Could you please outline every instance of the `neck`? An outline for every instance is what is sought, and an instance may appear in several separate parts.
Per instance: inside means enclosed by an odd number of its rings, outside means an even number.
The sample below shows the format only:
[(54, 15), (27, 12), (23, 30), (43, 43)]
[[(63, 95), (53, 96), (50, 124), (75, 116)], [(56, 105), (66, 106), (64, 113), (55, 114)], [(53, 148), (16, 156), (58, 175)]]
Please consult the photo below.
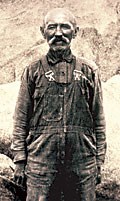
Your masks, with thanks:
[(64, 49), (56, 50), (50, 49), (49, 52), (53, 57), (57, 59), (57, 58), (62, 59), (66, 58), (67, 57), (71, 54), (71, 51), (69, 47), (68, 49)]

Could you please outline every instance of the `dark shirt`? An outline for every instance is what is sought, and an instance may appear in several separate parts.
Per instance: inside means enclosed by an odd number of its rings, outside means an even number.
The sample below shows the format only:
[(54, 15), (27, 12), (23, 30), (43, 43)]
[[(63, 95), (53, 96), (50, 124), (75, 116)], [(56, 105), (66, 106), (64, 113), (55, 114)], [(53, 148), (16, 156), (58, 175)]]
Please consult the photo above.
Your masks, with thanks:
[(104, 162), (106, 149), (105, 126), (105, 121), (103, 108), (102, 95), (101, 83), (97, 66), (93, 63), (83, 58), (76, 58), (70, 51), (66, 58), (59, 59), (55, 58), (51, 52), (49, 52), (46, 57), (41, 58), (40, 60), (25, 68), (22, 77), (22, 79), (14, 116), (14, 124), (12, 148), (14, 153), (14, 162), (17, 162), (21, 160), (27, 160), (27, 157), (32, 158), (38, 156), (40, 152), (41, 141), (37, 140), (37, 148), (34, 142), (38, 136), (42, 136), (47, 145), (47, 139), (46, 135), (52, 133), (73, 133), (80, 132), (81, 150), (82, 157), (89, 157), (94, 155), (96, 157), (97, 165), (100, 165)]

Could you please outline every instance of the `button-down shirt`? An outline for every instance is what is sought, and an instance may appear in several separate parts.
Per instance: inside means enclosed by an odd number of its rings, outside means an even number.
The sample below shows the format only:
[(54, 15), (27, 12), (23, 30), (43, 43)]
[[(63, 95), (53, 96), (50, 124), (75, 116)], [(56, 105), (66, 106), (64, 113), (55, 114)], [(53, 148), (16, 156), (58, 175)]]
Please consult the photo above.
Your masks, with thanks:
[(100, 165), (104, 162), (106, 149), (105, 126), (105, 121), (103, 108), (101, 83), (97, 66), (84, 58), (77, 58), (69, 51), (67, 57), (61, 60), (54, 58), (50, 51), (44, 58), (25, 68), (22, 77), (21, 85), (16, 106), (14, 118), (14, 124), (12, 148), (14, 152), (14, 162), (17, 162), (21, 160), (27, 160), (27, 157), (35, 158), (40, 152), (41, 141), (37, 141), (37, 146), (36, 148), (35, 140), (42, 135), (46, 144), (48, 139), (45, 134), (56, 133), (70, 133), (79, 132), (80, 136), (81, 149), (79, 150), (82, 157), (89, 157), (94, 155), (96, 158), (97, 164)]

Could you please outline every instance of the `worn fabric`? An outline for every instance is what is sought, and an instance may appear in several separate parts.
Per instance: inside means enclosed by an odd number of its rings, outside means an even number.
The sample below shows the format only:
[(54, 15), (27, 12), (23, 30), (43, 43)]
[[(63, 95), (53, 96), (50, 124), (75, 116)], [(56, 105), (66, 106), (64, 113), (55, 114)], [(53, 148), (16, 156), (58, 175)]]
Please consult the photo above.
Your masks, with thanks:
[[(84, 178), (89, 180), (88, 176), (96, 175), (96, 165), (100, 165), (104, 162), (106, 149), (105, 128), (105, 121), (102, 100), (102, 92), (98, 69), (96, 65), (83, 58), (77, 58), (71, 54), (67, 56), (66, 60), (60, 61), (53, 59), (53, 55), (49, 52), (46, 57), (44, 57), (25, 69), (22, 76), (22, 80), (15, 111), (14, 120), (14, 126), (12, 146), (14, 154), (14, 161), (15, 163), (23, 160), (27, 162), (26, 172), (28, 179), (28, 186), (31, 185), (39, 189), (41, 185), (45, 187), (44, 195), (48, 192), (54, 181), (56, 175), (62, 172), (66, 171), (66, 175), (77, 175), (78, 186)], [(93, 199), (84, 199), (81, 201), (93, 201)], [(87, 161), (90, 161), (92, 165), (88, 166)], [(60, 171), (61, 164), (64, 171)], [(84, 171), (88, 168), (84, 176)], [(94, 169), (94, 173), (90, 172)]]
[(96, 162), (95, 157), (90, 157), (86, 158), (82, 157), (80, 153), (81, 148), (81, 144), (79, 140), (81, 134), (76, 132), (65, 133), (59, 130), (59, 132), (56, 132), (51, 135), (46, 135), (46, 139), (42, 141), (43, 149), (39, 153), (39, 157), (38, 161), (28, 161), (27, 170), (26, 169), (27, 179), (27, 201), (33, 201), (31, 200), (38, 201), (38, 200), (45, 201), (56, 201), (61, 200), (62, 194), (63, 193), (63, 197), (65, 201), (69, 200), (74, 201), (95, 201), (95, 193), (96, 171)]
[(62, 165), (64, 164), (59, 164), (59, 167), (57, 172), (53, 172), (55, 171), (53, 169), (50, 174), (50, 171), (49, 173), (47, 172), (45, 176), (43, 175), (40, 177), (36, 179), (33, 174), (28, 176), (27, 195), (27, 201), (33, 201), (31, 200), (38, 201), (50, 201), (48, 200), (57, 201), (63, 200), (68, 201), (95, 201), (96, 196), (95, 193), (95, 176), (96, 172), (94, 164), (94, 159), (91, 160), (85, 161), (81, 165), (81, 171), (79, 168), (79, 173), (75, 171), (72, 170), (72, 168), (64, 168), (66, 167)]

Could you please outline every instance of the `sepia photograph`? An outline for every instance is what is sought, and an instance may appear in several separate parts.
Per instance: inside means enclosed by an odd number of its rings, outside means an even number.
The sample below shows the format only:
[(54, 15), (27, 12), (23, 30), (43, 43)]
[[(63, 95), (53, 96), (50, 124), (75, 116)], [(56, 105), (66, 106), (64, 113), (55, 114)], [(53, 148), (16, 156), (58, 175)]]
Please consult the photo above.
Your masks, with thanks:
[(0, 201), (120, 201), (120, 1), (118, 0), (50, 0), (0, 0), (0, 106)]

